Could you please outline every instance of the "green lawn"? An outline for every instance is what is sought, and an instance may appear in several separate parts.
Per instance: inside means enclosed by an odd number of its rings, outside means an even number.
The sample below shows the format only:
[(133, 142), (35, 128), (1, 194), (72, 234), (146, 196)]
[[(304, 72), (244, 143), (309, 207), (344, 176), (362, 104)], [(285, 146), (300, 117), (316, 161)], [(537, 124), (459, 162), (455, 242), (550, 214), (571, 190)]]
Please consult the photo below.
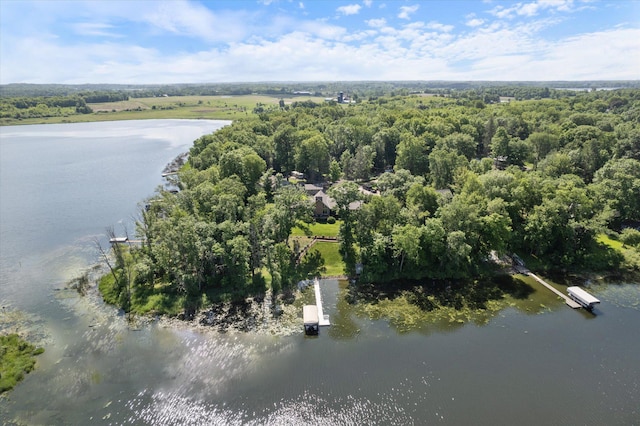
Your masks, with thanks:
[(624, 260), (622, 263), (624, 267), (631, 270), (640, 271), (640, 250), (631, 246), (624, 245), (621, 241), (615, 240), (604, 234), (600, 234), (595, 238), (598, 242), (603, 244), (623, 256)]
[(600, 243), (602, 243), (613, 249), (618, 251), (622, 251), (623, 249), (623, 244), (621, 241), (615, 240), (609, 237), (608, 235), (604, 234), (599, 234), (596, 238), (596, 240)]
[(325, 266), (326, 270), (323, 276), (340, 276), (345, 274), (345, 266), (339, 252), (339, 243), (323, 242), (318, 242), (312, 246), (311, 250), (318, 250), (325, 261)]
[[(341, 221), (336, 221), (336, 224), (320, 223), (314, 223), (309, 226), (311, 232), (311, 236), (318, 236), (337, 237), (338, 235), (340, 225)], [(304, 231), (300, 228), (295, 227), (292, 231), (292, 236), (305, 236)]]

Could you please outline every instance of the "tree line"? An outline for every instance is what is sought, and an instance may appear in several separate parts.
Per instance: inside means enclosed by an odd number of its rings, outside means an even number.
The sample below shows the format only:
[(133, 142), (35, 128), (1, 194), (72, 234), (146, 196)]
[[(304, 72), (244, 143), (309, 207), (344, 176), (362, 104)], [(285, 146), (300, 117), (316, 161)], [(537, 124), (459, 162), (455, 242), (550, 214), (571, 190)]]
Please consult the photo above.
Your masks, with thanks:
[(10, 118), (17, 119), (50, 117), (54, 117), (77, 114), (89, 114), (93, 112), (87, 103), (108, 102), (115, 102), (129, 99), (127, 94), (120, 92), (83, 92), (77, 94), (69, 95), (37, 96), (0, 97), (0, 118)]
[[(289, 237), (294, 226), (304, 226), (312, 220), (311, 202), (303, 190), (283, 179), (295, 170), (305, 173), (310, 180), (343, 180), (329, 190), (341, 219), (341, 251), (349, 275), (355, 275), (357, 265), (361, 266), (361, 281), (380, 282), (402, 279), (460, 280), (480, 275), (491, 269), (491, 256), (516, 252), (554, 268), (619, 269), (640, 267), (597, 241), (600, 233), (615, 235), (623, 228), (640, 222), (640, 91), (630, 89), (575, 94), (565, 98), (489, 104), (469, 98), (411, 96), (387, 96), (350, 105), (305, 102), (267, 110), (195, 140), (187, 167), (180, 172), (177, 193), (160, 190), (143, 208), (137, 230), (144, 245), (131, 248), (130, 261), (123, 256), (122, 266), (132, 265), (131, 282), (122, 279), (115, 293), (123, 305), (157, 307), (177, 298), (193, 307), (217, 297), (238, 298), (262, 292), (269, 284), (275, 292), (289, 292), (298, 280), (317, 274), (322, 268), (321, 255), (313, 250), (300, 259), (301, 248)], [(378, 194), (364, 196), (356, 182), (363, 183)], [(357, 199), (363, 203), (357, 211), (347, 207)]]

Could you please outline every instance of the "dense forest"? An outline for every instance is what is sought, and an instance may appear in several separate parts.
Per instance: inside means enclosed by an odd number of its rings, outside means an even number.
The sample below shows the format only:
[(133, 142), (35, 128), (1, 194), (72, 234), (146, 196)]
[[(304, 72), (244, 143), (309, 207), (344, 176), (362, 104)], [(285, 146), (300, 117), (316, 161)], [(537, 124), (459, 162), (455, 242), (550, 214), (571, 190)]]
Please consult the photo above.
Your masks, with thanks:
[[(578, 93), (570, 97), (488, 104), (476, 96), (448, 97), (418, 95), (381, 97), (353, 104), (303, 102), (270, 109), (195, 140), (187, 166), (179, 173), (178, 192), (161, 190), (141, 210), (138, 231), (142, 247), (116, 247), (115, 282), (105, 297), (126, 307), (136, 305), (140, 311), (157, 310), (177, 299), (193, 308), (216, 298), (236, 299), (261, 292), (269, 285), (276, 293), (290, 291), (298, 280), (317, 274), (324, 264), (319, 253), (312, 250), (301, 257), (301, 248), (290, 239), (292, 229), (312, 222), (312, 202), (302, 188), (286, 179), (294, 170), (305, 173), (309, 180), (335, 182), (327, 192), (335, 201), (340, 223), (340, 250), (349, 276), (354, 276), (358, 264), (360, 282), (377, 283), (399, 280), (466, 280), (491, 272), (495, 256), (516, 252), (540, 268), (618, 271), (640, 268), (640, 232), (635, 229), (640, 222), (640, 89)], [(602, 242), (613, 238), (635, 248), (624, 255)], [(348, 207), (357, 200), (363, 202), (357, 210)], [(359, 183), (374, 192), (365, 195)]]

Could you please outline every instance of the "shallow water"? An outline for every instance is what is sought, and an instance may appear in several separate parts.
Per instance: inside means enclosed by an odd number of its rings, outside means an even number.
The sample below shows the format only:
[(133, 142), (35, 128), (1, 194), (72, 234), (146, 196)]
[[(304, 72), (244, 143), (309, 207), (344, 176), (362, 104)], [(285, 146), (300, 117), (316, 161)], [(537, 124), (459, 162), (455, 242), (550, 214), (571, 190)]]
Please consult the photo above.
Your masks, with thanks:
[(163, 166), (189, 147), (195, 138), (218, 127), (222, 122), (156, 120), (152, 121), (9, 127), (0, 128), (0, 300), (7, 310), (20, 311), (20, 320), (47, 349), (39, 358), (38, 367), (7, 398), (0, 400), (0, 419), (3, 423), (48, 424), (221, 424), (290, 425), (381, 424), (637, 424), (640, 420), (640, 370), (638, 366), (640, 313), (640, 290), (635, 283), (613, 283), (589, 288), (602, 302), (593, 314), (570, 309), (541, 290), (533, 293), (527, 303), (500, 311), (480, 324), (439, 321), (404, 330), (386, 319), (372, 320), (342, 299), (345, 284), (331, 279), (322, 282), (322, 296), (333, 326), (322, 329), (319, 337), (306, 337), (300, 332), (288, 336), (207, 333), (164, 327), (156, 323), (131, 329), (117, 312), (92, 296), (82, 298), (64, 286), (98, 259), (94, 239), (104, 242), (105, 227), (129, 228), (138, 203), (162, 183), (160, 176)]

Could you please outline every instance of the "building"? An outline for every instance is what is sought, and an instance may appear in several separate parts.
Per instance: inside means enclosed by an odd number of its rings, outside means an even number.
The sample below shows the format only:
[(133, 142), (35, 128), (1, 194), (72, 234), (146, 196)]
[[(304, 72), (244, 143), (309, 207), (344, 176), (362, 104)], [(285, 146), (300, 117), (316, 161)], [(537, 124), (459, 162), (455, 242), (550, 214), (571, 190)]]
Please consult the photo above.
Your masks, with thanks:
[[(313, 195), (314, 211), (314, 218), (326, 218), (330, 216), (337, 216), (337, 204), (334, 199), (329, 196), (323, 191), (319, 191)], [(362, 203), (361, 201), (355, 201), (349, 204), (349, 210), (357, 210), (361, 207)]]
[(309, 335), (317, 335), (319, 331), (319, 316), (317, 306), (313, 305), (303, 305), (303, 321), (305, 333)]
[(306, 183), (305, 185), (304, 183), (304, 189), (308, 196), (313, 196), (317, 193), (324, 190), (324, 187), (319, 185)]
[(334, 200), (321, 190), (313, 195), (314, 199), (314, 217), (319, 218), (325, 218), (331, 216), (335, 216), (336, 202)]

